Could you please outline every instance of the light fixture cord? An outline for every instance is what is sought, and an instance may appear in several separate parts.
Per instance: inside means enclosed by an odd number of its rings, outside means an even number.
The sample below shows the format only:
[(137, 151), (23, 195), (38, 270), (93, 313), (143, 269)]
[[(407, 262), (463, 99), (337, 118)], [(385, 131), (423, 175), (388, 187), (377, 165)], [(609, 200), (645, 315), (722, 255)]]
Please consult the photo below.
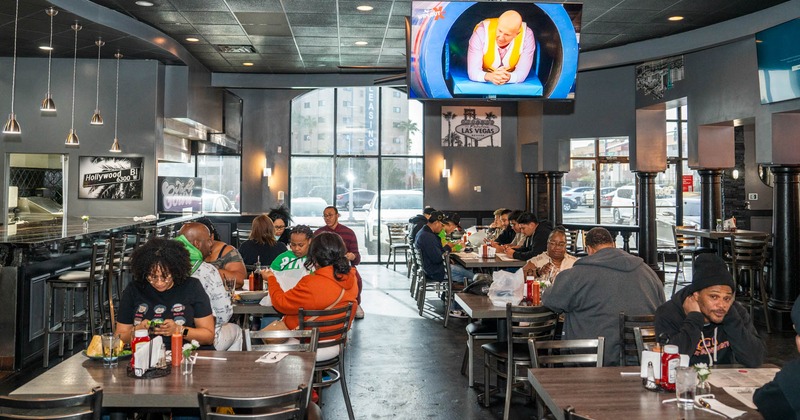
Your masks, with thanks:
[(18, 16), (19, 0), (16, 1), (15, 14), (14, 37), (13, 60), (12, 79), (11, 102), (11, 113), (14, 113), (15, 87), (16, 66), (17, 52), (17, 38)]
[(75, 24), (76, 26), (75, 30), (74, 43), (74, 50), (73, 73), (72, 96), (72, 102), (71, 125), (71, 130), (75, 131), (74, 130), (75, 101), (76, 87), (76, 78), (77, 56), (77, 48), (78, 30), (78, 25), (77, 20)]
[(53, 41), (53, 23), (54, 15), (50, 15), (50, 38), (49, 42), (48, 61), (48, 72), (47, 93), (48, 97), (50, 96), (51, 82), (51, 71), (52, 53), (53, 47), (52, 49)]
[(98, 39), (97, 46), (98, 44), (97, 66), (96, 90), (96, 105), (95, 110), (99, 110), (99, 90), (100, 68), (100, 57), (101, 49), (103, 44), (101, 40)]
[(114, 131), (114, 139), (117, 139), (118, 104), (119, 88), (119, 74), (120, 56), (119, 52), (117, 53), (116, 74), (115, 100), (115, 108)]

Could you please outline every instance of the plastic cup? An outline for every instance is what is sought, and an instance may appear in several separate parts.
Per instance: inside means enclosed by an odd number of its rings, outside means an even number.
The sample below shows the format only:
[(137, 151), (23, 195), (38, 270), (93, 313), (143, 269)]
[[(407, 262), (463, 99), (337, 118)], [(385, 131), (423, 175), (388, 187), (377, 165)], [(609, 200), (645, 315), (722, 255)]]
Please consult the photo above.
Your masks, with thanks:
[(104, 333), (101, 337), (102, 348), (103, 354), (103, 363), (104, 367), (114, 367), (118, 365), (118, 347), (120, 338), (112, 334), (114, 333)]
[(690, 410), (694, 408), (694, 402), (697, 383), (697, 373), (693, 367), (678, 367), (676, 370), (676, 384), (675, 384), (677, 403), (679, 409)]

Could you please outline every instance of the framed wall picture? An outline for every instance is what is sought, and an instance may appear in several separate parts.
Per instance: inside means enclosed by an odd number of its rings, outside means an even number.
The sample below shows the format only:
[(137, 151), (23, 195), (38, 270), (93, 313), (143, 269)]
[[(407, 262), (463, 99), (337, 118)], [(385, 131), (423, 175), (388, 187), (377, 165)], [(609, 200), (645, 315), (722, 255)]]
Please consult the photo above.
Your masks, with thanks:
[(443, 106), (441, 113), (441, 139), (443, 147), (501, 147), (501, 107), (467, 106)]
[(79, 161), (79, 181), (78, 198), (89, 199), (134, 200), (141, 200), (143, 196), (143, 157), (118, 157), (80, 156)]
[(198, 212), (202, 211), (202, 178), (196, 177), (158, 177), (158, 185), (157, 192), (158, 202), (157, 209), (159, 213), (181, 213), (185, 211)]

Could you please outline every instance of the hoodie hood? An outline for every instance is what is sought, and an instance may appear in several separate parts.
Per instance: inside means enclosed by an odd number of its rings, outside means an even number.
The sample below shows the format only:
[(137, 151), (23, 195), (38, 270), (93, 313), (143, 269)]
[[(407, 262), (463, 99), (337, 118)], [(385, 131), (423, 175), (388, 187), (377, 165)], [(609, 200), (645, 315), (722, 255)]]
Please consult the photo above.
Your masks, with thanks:
[(414, 224), (423, 223), (427, 223), (427, 219), (421, 214), (419, 214), (409, 219), (409, 223), (416, 223)]
[(355, 268), (351, 268), (349, 273), (342, 275), (340, 279), (337, 280), (334, 275), (333, 266), (327, 266), (317, 269), (314, 273), (315, 275), (324, 277), (327, 279), (329, 279), (340, 287), (344, 289), (349, 289), (355, 286), (357, 280)]
[(196, 271), (203, 262), (203, 257), (201, 251), (191, 244), (188, 240), (184, 235), (180, 235), (173, 240), (180, 242), (186, 249), (189, 253), (190, 262), (192, 266), (191, 273), (192, 275)]
[(631, 272), (646, 264), (641, 258), (630, 254), (620, 249), (614, 248), (604, 248), (589, 256), (579, 259), (574, 266), (594, 266), (601, 267), (620, 272)]

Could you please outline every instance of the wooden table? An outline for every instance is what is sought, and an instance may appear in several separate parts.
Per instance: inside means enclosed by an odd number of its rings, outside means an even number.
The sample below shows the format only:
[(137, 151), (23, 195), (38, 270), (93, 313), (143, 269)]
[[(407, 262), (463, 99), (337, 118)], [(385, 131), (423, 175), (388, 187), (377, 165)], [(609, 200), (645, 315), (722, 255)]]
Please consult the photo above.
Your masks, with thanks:
[(264, 352), (240, 352), (198, 351), (200, 356), (225, 357), (228, 361), (197, 359), (192, 375), (182, 375), (177, 367), (166, 377), (151, 379), (139, 379), (128, 377), (126, 372), (127, 362), (122, 359), (116, 368), (104, 368), (101, 360), (91, 360), (80, 354), (74, 355), (11, 393), (11, 395), (57, 395), (85, 393), (95, 386), (101, 385), (103, 389), (103, 407), (135, 407), (182, 408), (198, 407), (197, 393), (202, 388), (207, 388), (211, 394), (239, 396), (259, 396), (276, 394), (295, 390), (301, 384), (311, 384), (315, 361), (315, 352), (292, 352), (278, 363), (264, 364), (254, 362)]
[[(679, 410), (675, 402), (662, 404), (662, 400), (674, 398), (674, 393), (658, 393), (645, 390), (638, 375), (630, 376), (622, 376), (619, 372), (638, 372), (639, 367), (604, 367), (602, 368), (548, 368), (528, 369), (528, 379), (538, 395), (541, 419), (543, 406), (552, 412), (556, 419), (564, 420), (564, 408), (571, 405), (577, 414), (596, 419), (625, 419), (625, 420), (666, 418), (681, 419), (711, 419), (720, 420), (720, 416), (697, 409), (691, 410)], [(762, 418), (757, 412), (748, 408), (721, 389), (712, 387), (713, 392), (717, 399), (727, 405), (748, 412), (736, 419)]]
[(741, 229), (737, 229), (733, 231), (719, 231), (707, 229), (676, 228), (676, 233), (684, 235), (713, 240), (717, 241), (717, 252), (720, 257), (723, 257), (724, 253), (724, 240), (731, 238), (745, 238), (767, 236), (767, 232), (754, 231)]
[(265, 306), (258, 304), (247, 304), (235, 303), (233, 306), (233, 316), (240, 316), (242, 320), (240, 324), (243, 329), (249, 329), (250, 325), (250, 315), (256, 315), (260, 316), (269, 315), (280, 315), (274, 308), (273, 306)]
[(488, 318), (505, 319), (506, 315), (506, 306), (497, 306), (493, 304), (488, 296), (484, 296), (467, 293), (456, 293), (454, 296), (455, 300), (471, 318), (481, 319)]
[(468, 269), (486, 269), (509, 268), (517, 268), (525, 265), (527, 261), (517, 260), (505, 260), (498, 257), (484, 259), (475, 253), (466, 253), (461, 252), (457, 253), (451, 253), (450, 256), (454, 261)]

